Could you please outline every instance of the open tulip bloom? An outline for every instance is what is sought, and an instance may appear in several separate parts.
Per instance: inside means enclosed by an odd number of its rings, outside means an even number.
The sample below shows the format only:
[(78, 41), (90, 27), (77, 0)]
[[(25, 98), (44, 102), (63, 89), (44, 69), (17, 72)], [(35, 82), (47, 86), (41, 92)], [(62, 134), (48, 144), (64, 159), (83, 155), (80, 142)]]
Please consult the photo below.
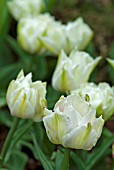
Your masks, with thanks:
[(114, 112), (114, 93), (113, 88), (111, 88), (109, 84), (104, 82), (105, 83), (100, 83), (97, 85), (93, 83), (88, 83), (84, 84), (78, 89), (71, 91), (72, 94), (76, 93), (84, 98), (85, 98), (86, 93), (88, 96), (89, 94), (89, 101), (92, 106), (96, 109), (97, 115), (98, 116), (102, 115), (102, 116), (105, 121), (111, 117)]
[(32, 79), (32, 74), (30, 73), (26, 76), (25, 77), (23, 71), (20, 71), (20, 72), (18, 75), (16, 80), (12, 80), (8, 88), (7, 95), (6, 94), (7, 103), (9, 107), (11, 114), (12, 115), (21, 118), (25, 118), (32, 119), (35, 121), (41, 121), (43, 116), (43, 111), (46, 106), (46, 101), (45, 97), (46, 93), (46, 83), (42, 83), (41, 81), (32, 82), (31, 77)]
[(63, 92), (68, 92), (75, 89), (81, 85), (83, 83), (87, 82), (91, 73), (95, 67), (101, 59), (101, 57), (97, 57), (96, 59), (93, 59), (89, 54), (85, 52), (79, 51), (75, 48), (70, 54), (68, 58), (66, 54), (63, 50), (62, 50), (59, 56), (56, 68), (53, 75), (52, 80), (52, 86), (57, 90)]
[(89, 103), (88, 103), (78, 95), (76, 94), (72, 94), (66, 97), (61, 97), (59, 101), (55, 104), (54, 111), (49, 110), (45, 109), (45, 115), (43, 119), (47, 134), (51, 142), (56, 144), (60, 144), (68, 148), (78, 149), (91, 150), (94, 145), (95, 147), (95, 145), (101, 134), (104, 122), (101, 115), (99, 118), (96, 118), (96, 112), (94, 108), (93, 109)]

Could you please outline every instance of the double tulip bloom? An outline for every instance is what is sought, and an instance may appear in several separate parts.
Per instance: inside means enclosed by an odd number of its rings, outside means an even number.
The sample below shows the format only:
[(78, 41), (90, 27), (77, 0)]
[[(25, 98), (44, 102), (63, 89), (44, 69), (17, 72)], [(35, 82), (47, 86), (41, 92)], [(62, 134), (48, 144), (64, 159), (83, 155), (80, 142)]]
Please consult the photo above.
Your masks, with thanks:
[(43, 121), (46, 129), (47, 134), (51, 142), (56, 144), (60, 144), (68, 148), (79, 149), (90, 150), (95, 145), (101, 134), (104, 121), (101, 116), (98, 118), (96, 118), (96, 113), (95, 109), (91, 107), (89, 103), (88, 103), (78, 95), (76, 94), (72, 94), (65, 98), (66, 97), (61, 97), (59, 101), (55, 104), (54, 111), (49, 110), (45, 109)]
[(69, 58), (64, 51), (61, 52), (58, 59), (57, 65), (52, 78), (52, 84), (55, 89), (62, 92), (68, 92), (75, 89), (81, 85), (83, 83), (87, 82), (91, 73), (100, 60), (102, 58), (100, 57), (95, 58), (97, 59), (93, 59), (89, 54), (85, 52), (79, 51), (76, 48), (70, 53)]
[(31, 78), (32, 76), (32, 74), (30, 73), (26, 76), (25, 77), (23, 71), (21, 71), (18, 75), (16, 80), (12, 80), (8, 88), (7, 95), (6, 94), (7, 103), (9, 107), (11, 114), (12, 115), (21, 118), (33, 119), (35, 121), (41, 121), (43, 116), (43, 111), (46, 106), (46, 101), (45, 97), (46, 93), (46, 83), (42, 83), (41, 81), (32, 82)]
[(85, 98), (86, 93), (88, 96), (89, 94), (89, 101), (92, 106), (96, 109), (97, 115), (98, 116), (102, 115), (102, 116), (105, 121), (111, 117), (114, 112), (114, 92), (113, 88), (111, 88), (109, 84), (104, 82), (105, 83), (100, 83), (97, 85), (93, 83), (90, 83), (84, 84), (78, 89), (71, 91), (72, 95), (74, 93), (76, 93), (84, 98)]

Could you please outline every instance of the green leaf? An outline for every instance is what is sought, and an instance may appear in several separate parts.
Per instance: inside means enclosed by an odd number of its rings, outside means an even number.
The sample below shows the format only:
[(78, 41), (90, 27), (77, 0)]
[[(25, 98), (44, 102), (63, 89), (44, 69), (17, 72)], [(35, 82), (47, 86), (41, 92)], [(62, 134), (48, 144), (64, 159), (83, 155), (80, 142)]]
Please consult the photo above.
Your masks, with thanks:
[(37, 142), (34, 134), (32, 132), (32, 137), (34, 145), (35, 150), (37, 155), (38, 155), (40, 161), (44, 169), (45, 170), (54, 170), (51, 163), (47, 158), (40, 148)]
[(45, 11), (48, 12), (52, 10), (52, 8), (54, 5), (56, 1), (57, 0), (44, 0), (45, 4), (46, 4), (45, 7)]
[(8, 45), (5, 40), (3, 41), (1, 41), (0, 46), (0, 68), (2, 68), (7, 65), (12, 64), (14, 61), (14, 57), (12, 53), (10, 47), (9, 49)]
[(25, 61), (26, 58), (28, 58), (28, 56), (31, 56), (24, 51), (23, 50), (19, 45), (15, 39), (10, 36), (6, 36), (8, 37), (6, 39), (9, 44), (11, 48), (18, 56), (22, 61)]
[(31, 60), (30, 63), (31, 61), (30, 66), (29, 70), (31, 67), (31, 70), (33, 74), (33, 79), (35, 80), (39, 80), (37, 79), (41, 80), (45, 79), (45, 78), (47, 74), (47, 62), (45, 56), (41, 55), (34, 55), (36, 56), (31, 56), (30, 58)]
[(6, 126), (10, 128), (12, 124), (13, 118), (9, 113), (10, 112), (4, 111), (0, 111), (0, 124), (4, 124)]
[(27, 123), (24, 124), (24, 125), (17, 129), (17, 130), (14, 135), (11, 145), (11, 148), (13, 148), (18, 141), (23, 138), (24, 134), (26, 136), (27, 133), (31, 127), (34, 122), (30, 120), (28, 120)]
[(25, 168), (25, 166), (28, 161), (28, 156), (24, 153), (18, 150), (12, 150), (12, 154), (11, 154), (10, 158), (6, 164), (6, 166), (8, 169), (9, 170), (17, 170), (19, 167), (19, 170), (24, 170)]
[(90, 54), (91, 56), (95, 58), (97, 55), (94, 44), (95, 43), (91, 42), (86, 49), (86, 52)]
[(81, 158), (82, 157), (78, 157), (80, 156), (75, 152), (71, 152), (71, 157), (75, 163), (76, 167), (79, 167), (75, 169), (82, 170), (88, 170), (86, 166)]
[(7, 88), (5, 87), (7, 87), (9, 82), (13, 79), (14, 79), (14, 76), (15, 78), (17, 74), (20, 70), (21, 68), (22, 70), (22, 67), (20, 63), (14, 63), (16, 64), (12, 64), (8, 66), (4, 66), (6, 67), (0, 69), (0, 82), (2, 82), (0, 85), (0, 90), (5, 89)]
[(47, 99), (48, 105), (48, 109), (53, 109), (53, 108), (55, 104), (58, 100), (62, 94), (63, 93), (57, 92), (59, 91), (54, 90), (52, 86), (48, 86), (47, 91)]
[(87, 161), (87, 168), (86, 166), (87, 170), (91, 170), (101, 159), (103, 156), (104, 158), (104, 153), (105, 155), (109, 147), (114, 141), (114, 135), (113, 135), (108, 138), (104, 138), (103, 141), (102, 141), (100, 146), (95, 148), (91, 154), (90, 155), (88, 160)]
[(39, 146), (43, 148), (43, 144), (44, 140), (43, 141), (44, 137), (44, 129), (41, 122), (36, 122), (38, 123), (34, 123), (32, 129), (37, 141), (39, 141)]
[(6, 95), (5, 91), (0, 91), (0, 108), (4, 107), (6, 104)]
[(3, 39), (4, 37), (7, 33), (9, 29), (10, 23), (10, 15), (9, 15), (6, 3), (6, 0), (0, 0), (0, 39)]

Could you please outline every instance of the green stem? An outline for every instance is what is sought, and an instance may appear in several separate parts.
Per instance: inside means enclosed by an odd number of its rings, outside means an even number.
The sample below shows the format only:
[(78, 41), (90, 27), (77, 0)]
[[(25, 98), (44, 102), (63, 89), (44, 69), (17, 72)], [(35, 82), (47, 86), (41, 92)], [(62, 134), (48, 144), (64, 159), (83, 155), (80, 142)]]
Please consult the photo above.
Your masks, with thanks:
[(26, 124), (18, 130), (16, 135), (14, 136), (13, 145), (12, 143), (13, 146), (17, 143), (19, 139), (21, 139), (24, 134), (28, 131), (34, 122), (29, 120), (27, 123), (28, 124)]
[(1, 159), (0, 166), (1, 168), (3, 164), (7, 153), (8, 147), (9, 149), (10, 143), (11, 141), (15, 131), (18, 125), (19, 121), (19, 119), (18, 118), (14, 118), (14, 121), (12, 126), (8, 134), (3, 146), (1, 153)]
[(70, 149), (69, 148), (65, 148), (64, 157), (62, 161), (61, 168), (61, 170), (68, 170), (69, 165), (70, 153)]

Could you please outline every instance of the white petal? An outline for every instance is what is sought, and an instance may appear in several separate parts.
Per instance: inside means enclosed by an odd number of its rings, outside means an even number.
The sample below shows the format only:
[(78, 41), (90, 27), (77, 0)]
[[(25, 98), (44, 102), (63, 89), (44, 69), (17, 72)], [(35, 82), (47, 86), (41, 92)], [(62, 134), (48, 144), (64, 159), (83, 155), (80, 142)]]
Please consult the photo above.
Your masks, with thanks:
[(91, 125), (90, 123), (87, 125), (83, 125), (78, 127), (73, 130), (68, 134), (65, 135), (63, 139), (63, 146), (72, 148), (77, 149), (82, 149), (87, 150), (87, 149), (84, 145), (91, 131)]

